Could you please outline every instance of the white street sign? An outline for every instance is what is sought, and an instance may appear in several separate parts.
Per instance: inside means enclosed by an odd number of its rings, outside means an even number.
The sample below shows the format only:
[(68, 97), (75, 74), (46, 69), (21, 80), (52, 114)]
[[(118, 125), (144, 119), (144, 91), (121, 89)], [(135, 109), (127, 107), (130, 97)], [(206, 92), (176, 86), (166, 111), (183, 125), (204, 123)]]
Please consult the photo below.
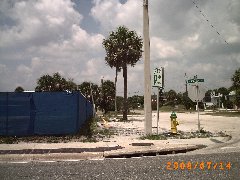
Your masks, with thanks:
[(152, 81), (152, 87), (163, 87), (163, 68), (156, 68), (153, 70), (153, 74), (152, 78), (153, 76)]

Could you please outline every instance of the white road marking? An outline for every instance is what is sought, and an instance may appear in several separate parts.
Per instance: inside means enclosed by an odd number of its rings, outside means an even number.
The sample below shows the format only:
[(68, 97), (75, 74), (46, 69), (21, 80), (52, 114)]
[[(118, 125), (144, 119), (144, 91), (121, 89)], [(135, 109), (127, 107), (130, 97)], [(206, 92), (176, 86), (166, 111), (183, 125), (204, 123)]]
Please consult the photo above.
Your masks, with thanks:
[(65, 159), (67, 160), (63, 160), (61, 161), (70, 162), (77, 162), (81, 160), (77, 159)]
[(48, 160), (50, 161), (39, 161), (37, 162), (49, 163), (53, 163), (58, 161), (54, 161)]
[(8, 163), (17, 164), (25, 164), (31, 162), (29, 161), (13, 161), (15, 162), (10, 162)]
[(95, 161), (100, 160), (104, 160), (104, 158), (95, 158), (91, 159), (87, 159), (90, 160), (94, 160)]

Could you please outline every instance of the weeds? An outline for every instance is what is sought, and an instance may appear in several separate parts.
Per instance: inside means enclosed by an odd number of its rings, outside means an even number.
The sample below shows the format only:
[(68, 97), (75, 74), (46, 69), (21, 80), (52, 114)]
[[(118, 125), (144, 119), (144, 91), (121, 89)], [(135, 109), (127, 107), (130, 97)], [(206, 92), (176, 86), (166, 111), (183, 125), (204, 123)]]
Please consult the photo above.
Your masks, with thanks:
[(141, 140), (149, 139), (150, 140), (165, 140), (168, 138), (162, 134), (158, 134), (160, 135), (148, 135), (140, 137)]
[(145, 140), (143, 139), (155, 140), (159, 140), (176, 139), (183, 139), (200, 138), (218, 137), (227, 137), (228, 135), (222, 132), (212, 133), (208, 131), (204, 130), (203, 131), (203, 127), (200, 131), (190, 132), (186, 132), (180, 131), (176, 134), (170, 133), (165, 133), (157, 135), (149, 135), (140, 137), (140, 139)]

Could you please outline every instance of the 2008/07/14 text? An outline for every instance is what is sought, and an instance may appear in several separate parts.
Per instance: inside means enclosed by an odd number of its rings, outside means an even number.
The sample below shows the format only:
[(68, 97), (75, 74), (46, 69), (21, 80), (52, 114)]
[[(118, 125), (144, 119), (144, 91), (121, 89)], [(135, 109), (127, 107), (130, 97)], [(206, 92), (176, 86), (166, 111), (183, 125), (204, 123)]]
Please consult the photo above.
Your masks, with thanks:
[(176, 162), (178, 161), (172, 162), (168, 161), (166, 164), (166, 169), (169, 170), (193, 170), (197, 169), (204, 170), (230, 170), (232, 166), (231, 162), (210, 162), (212, 161), (204, 162), (189, 162), (191, 161), (185, 162)]

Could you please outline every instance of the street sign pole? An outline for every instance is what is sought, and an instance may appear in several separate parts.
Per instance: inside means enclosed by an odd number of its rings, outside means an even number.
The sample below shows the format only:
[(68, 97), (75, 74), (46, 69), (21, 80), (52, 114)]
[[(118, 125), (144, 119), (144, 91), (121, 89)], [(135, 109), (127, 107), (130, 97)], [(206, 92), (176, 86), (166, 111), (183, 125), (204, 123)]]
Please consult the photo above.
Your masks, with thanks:
[(153, 70), (152, 87), (156, 87), (157, 89), (157, 135), (159, 132), (159, 96), (160, 88), (163, 88), (164, 86), (164, 68), (162, 67), (160, 68), (156, 68)]
[(159, 89), (161, 88), (157, 87), (157, 136), (159, 133)]
[(198, 115), (198, 130), (200, 133), (200, 120), (199, 115), (200, 117), (199, 106), (199, 101), (200, 101), (204, 98), (206, 90), (205, 92), (205, 90), (202, 86), (198, 85), (203, 82), (204, 82), (204, 79), (198, 79), (196, 74), (196, 77), (195, 75), (193, 79), (191, 79), (187, 80), (188, 85), (189, 84), (194, 84), (191, 86), (189, 86), (188, 97), (193, 101), (197, 102), (196, 108)]
[[(198, 130), (200, 133), (200, 125), (199, 112), (199, 100), (197, 100), (197, 104), (198, 118)], [(196, 89), (197, 91), (197, 96), (198, 98), (199, 89), (198, 84)]]
[(196, 89), (197, 101), (197, 105), (198, 119), (198, 130), (200, 133), (200, 124), (199, 111), (199, 89), (197, 75), (194, 77), (196, 84)]

